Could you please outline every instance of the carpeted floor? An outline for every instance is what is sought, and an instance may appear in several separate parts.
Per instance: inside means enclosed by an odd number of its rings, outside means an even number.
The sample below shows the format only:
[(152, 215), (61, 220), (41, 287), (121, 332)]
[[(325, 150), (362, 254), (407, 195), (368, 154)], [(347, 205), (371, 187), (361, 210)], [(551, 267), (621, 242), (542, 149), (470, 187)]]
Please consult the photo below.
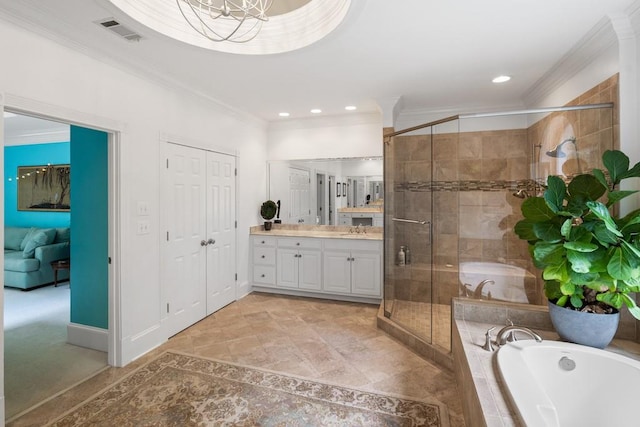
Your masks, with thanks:
[(429, 403), (326, 384), (310, 380), (174, 352), (166, 352), (82, 403), (54, 422), (53, 426), (117, 426), (158, 425), (169, 426), (226, 425), (251, 426), (260, 425), (281, 426), (416, 426), (449, 427), (447, 408), (439, 402)]
[(9, 419), (55, 394), (70, 387), (105, 368), (107, 364), (107, 357), (106, 353), (71, 345), (66, 342), (70, 308), (70, 291), (68, 282), (55, 287), (49, 286), (26, 292), (11, 288), (4, 288), (4, 344), (5, 366), (4, 378), (5, 384), (5, 417)]

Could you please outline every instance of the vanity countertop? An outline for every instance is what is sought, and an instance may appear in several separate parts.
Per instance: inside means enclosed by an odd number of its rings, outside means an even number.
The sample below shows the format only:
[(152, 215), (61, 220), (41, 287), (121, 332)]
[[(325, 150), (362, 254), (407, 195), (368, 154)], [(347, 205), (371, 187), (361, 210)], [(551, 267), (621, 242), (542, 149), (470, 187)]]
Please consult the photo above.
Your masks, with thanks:
[(355, 227), (345, 226), (307, 225), (273, 224), (271, 231), (265, 231), (263, 226), (254, 226), (250, 228), (250, 234), (255, 235), (285, 237), (297, 237), (320, 238), (344, 239), (351, 240), (357, 239), (362, 240), (383, 240), (382, 227), (360, 227), (360, 231), (366, 228), (366, 233), (354, 233)]
[(373, 207), (352, 207), (340, 208), (338, 209), (338, 213), (383, 213), (384, 211), (382, 206), (377, 206)]

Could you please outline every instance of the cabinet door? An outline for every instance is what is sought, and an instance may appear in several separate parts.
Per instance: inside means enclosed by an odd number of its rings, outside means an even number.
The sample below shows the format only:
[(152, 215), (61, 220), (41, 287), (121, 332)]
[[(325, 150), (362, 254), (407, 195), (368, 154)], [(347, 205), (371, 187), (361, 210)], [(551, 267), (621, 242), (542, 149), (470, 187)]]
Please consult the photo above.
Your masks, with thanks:
[(294, 249), (278, 249), (276, 257), (277, 259), (277, 279), (276, 283), (278, 287), (294, 288), (298, 288), (298, 251)]
[(381, 296), (381, 274), (380, 269), (381, 263), (379, 254), (375, 254), (363, 252), (352, 251), (352, 283), (351, 290), (352, 294), (379, 297)]
[(351, 293), (351, 263), (350, 259), (351, 255), (349, 252), (331, 251), (325, 251), (323, 259), (323, 290), (327, 292), (346, 293)]
[(322, 262), (321, 251), (305, 250), (300, 250), (299, 253), (298, 263), (299, 267), (298, 279), (299, 279), (298, 285), (300, 289), (315, 290), (321, 290), (322, 281), (321, 270)]

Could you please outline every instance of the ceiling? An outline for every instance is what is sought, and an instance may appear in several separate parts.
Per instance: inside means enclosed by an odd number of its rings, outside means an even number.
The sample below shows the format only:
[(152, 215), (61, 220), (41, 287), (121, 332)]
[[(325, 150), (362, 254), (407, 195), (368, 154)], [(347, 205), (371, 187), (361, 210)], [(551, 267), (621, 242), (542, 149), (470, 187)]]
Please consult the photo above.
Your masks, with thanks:
[[(155, 32), (134, 21), (106, 0), (0, 0), (0, 16), (108, 62), (150, 78), (171, 83), (265, 121), (278, 121), (309, 117), (311, 108), (322, 109), (324, 115), (349, 114), (343, 109), (347, 105), (356, 105), (359, 112), (378, 111), (392, 100), (401, 97), (403, 112), (471, 111), (523, 106), (523, 95), (583, 37), (608, 14), (624, 11), (636, 0), (466, 0), (446, 1), (424, 0), (353, 0), (345, 20), (327, 37), (307, 47), (291, 52), (269, 55), (241, 55), (217, 52), (188, 45)], [(140, 42), (129, 42), (116, 36), (94, 22), (111, 16), (143, 36)], [(512, 75), (512, 80), (499, 86), (490, 80), (501, 74)], [(280, 111), (287, 111), (292, 115), (286, 119), (278, 117)]]

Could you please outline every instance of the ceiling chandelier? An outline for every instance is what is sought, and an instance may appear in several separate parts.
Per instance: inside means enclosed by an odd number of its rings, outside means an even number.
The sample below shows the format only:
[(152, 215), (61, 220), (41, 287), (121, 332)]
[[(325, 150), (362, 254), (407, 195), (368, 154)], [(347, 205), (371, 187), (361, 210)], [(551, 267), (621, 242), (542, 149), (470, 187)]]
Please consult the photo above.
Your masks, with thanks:
[(272, 0), (175, 0), (182, 14), (190, 26), (207, 39), (217, 42), (228, 41), (236, 43), (244, 43), (254, 39), (259, 32), (264, 22), (269, 21), (266, 13), (272, 5)]

